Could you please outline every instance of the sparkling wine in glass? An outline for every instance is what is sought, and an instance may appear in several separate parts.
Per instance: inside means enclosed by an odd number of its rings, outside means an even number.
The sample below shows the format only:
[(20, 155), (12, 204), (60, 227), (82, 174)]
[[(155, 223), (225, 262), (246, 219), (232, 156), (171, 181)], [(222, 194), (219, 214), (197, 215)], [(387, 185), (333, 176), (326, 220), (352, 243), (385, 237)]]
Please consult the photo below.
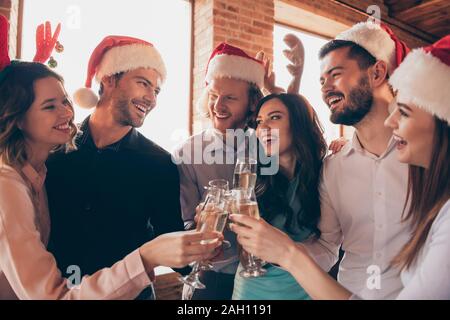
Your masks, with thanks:
[[(233, 198), (234, 196), (236, 202), (235, 209), (233, 213), (247, 215), (259, 219), (260, 217), (258, 205), (255, 194), (254, 189), (237, 188), (232, 190)], [(239, 274), (243, 277), (247, 278), (254, 277), (263, 276), (267, 271), (263, 268), (264, 262), (260, 259), (251, 254), (246, 251), (239, 244), (239, 260), (243, 267)]]
[(245, 188), (243, 189), (255, 188), (256, 181), (257, 175), (257, 160), (250, 158), (241, 158), (237, 160), (234, 172), (233, 188)]
[[(203, 232), (214, 231), (222, 232), (227, 220), (228, 212), (224, 210), (225, 201), (224, 200), (224, 190), (216, 187), (209, 187), (205, 202), (199, 217), (197, 225), (197, 231)], [(204, 289), (206, 286), (200, 281), (199, 274), (200, 270), (208, 270), (213, 267), (206, 262), (199, 261), (195, 262), (192, 270), (189, 275), (179, 278), (182, 282), (196, 289)], [(210, 243), (218, 240), (202, 240), (202, 244)]]

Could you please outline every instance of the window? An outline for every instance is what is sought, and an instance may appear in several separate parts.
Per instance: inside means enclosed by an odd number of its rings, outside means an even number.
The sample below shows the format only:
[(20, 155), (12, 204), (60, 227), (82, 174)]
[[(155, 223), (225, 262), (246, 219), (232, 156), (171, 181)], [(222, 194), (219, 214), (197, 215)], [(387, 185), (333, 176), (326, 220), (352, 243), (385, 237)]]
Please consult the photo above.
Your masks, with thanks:
[[(134, 0), (120, 1), (98, 0), (93, 1), (79, 0), (24, 0), (22, 59), (31, 61), (35, 52), (35, 32), (37, 25), (47, 20), (51, 22), (54, 29), (59, 21), (63, 24), (59, 40), (65, 47), (63, 54), (53, 53), (58, 66), (55, 70), (65, 78), (66, 88), (70, 94), (84, 85), (89, 57), (95, 47), (106, 35), (125, 35), (144, 39), (154, 44), (162, 55), (167, 68), (168, 76), (159, 96), (157, 106), (148, 116), (143, 126), (138, 130), (148, 138), (170, 151), (179, 141), (180, 135), (187, 134), (188, 128), (191, 39), (191, 2), (182, 0), (172, 1), (150, 1)], [(92, 111), (76, 108), (76, 121), (80, 122)], [(98, 87), (95, 83), (92, 90), (97, 91)]]
[(329, 122), (330, 112), (326, 104), (323, 102), (320, 81), (320, 62), (318, 56), (319, 49), (329, 40), (317, 36), (276, 24), (274, 30), (274, 71), (276, 75), (276, 79), (277, 85), (286, 88), (292, 79), (285, 66), (291, 62), (283, 55), (282, 51), (288, 47), (283, 41), (284, 36), (289, 33), (296, 35), (303, 43), (305, 50), (305, 61), (303, 74), (300, 89), (300, 93), (305, 96), (314, 108), (325, 131), (325, 137), (328, 143), (340, 136), (339, 126)]

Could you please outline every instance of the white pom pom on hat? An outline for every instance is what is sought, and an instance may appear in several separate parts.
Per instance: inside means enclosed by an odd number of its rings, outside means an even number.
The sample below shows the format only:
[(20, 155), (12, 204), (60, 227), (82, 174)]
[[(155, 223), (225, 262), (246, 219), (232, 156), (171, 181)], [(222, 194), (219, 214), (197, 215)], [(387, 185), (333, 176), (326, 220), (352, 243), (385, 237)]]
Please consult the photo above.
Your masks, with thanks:
[(93, 108), (98, 104), (99, 98), (92, 89), (88, 88), (79, 88), (73, 95), (74, 103), (81, 107), (86, 109)]
[(97, 82), (101, 82), (103, 77), (140, 68), (151, 68), (156, 70), (161, 76), (162, 83), (164, 82), (167, 76), (165, 65), (160, 54), (152, 44), (146, 41), (135, 38), (123, 36), (106, 36), (94, 50), (89, 61), (85, 86), (74, 93), (74, 102), (79, 106), (83, 108), (92, 108), (97, 105), (99, 98), (91, 88), (94, 75)]

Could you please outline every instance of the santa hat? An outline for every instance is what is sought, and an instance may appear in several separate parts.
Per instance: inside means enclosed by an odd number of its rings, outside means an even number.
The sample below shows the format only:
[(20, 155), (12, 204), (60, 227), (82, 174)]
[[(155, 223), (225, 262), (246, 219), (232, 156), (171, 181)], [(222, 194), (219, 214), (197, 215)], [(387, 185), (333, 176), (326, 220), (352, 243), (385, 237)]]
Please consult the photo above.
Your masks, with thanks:
[(262, 89), (264, 82), (265, 69), (262, 61), (252, 58), (239, 48), (230, 45), (226, 43), (221, 43), (213, 51), (208, 62), (205, 79), (206, 83), (210, 83), (214, 78), (230, 78), (242, 80), (255, 84)]
[(74, 102), (81, 107), (88, 108), (94, 107), (98, 102), (99, 97), (91, 90), (92, 80), (95, 76), (96, 81), (100, 83), (103, 77), (113, 75), (122, 72), (126, 72), (141, 68), (154, 68), (161, 76), (163, 83), (166, 77), (166, 69), (164, 63), (160, 54), (157, 50), (151, 43), (135, 38), (123, 36), (106, 36), (94, 50), (89, 61), (87, 73), (87, 77), (84, 88), (77, 90), (74, 95)]
[(10, 60), (8, 50), (8, 33), (9, 27), (8, 20), (2, 15), (0, 15), (0, 71), (10, 64)]
[(404, 42), (400, 41), (389, 27), (381, 23), (377, 23), (370, 21), (357, 23), (349, 29), (339, 34), (336, 38), (336, 40), (342, 40), (354, 42), (365, 49), (374, 57), (378, 60), (386, 62), (388, 66), (388, 73), (392, 74), (395, 69), (403, 60), (406, 55), (410, 50)]
[(427, 47), (415, 49), (409, 54), (392, 76), (389, 81), (394, 90), (398, 90), (397, 95), (397, 101), (407, 104), (412, 104), (422, 108), (427, 111), (450, 124), (450, 35), (447, 35), (435, 43)]

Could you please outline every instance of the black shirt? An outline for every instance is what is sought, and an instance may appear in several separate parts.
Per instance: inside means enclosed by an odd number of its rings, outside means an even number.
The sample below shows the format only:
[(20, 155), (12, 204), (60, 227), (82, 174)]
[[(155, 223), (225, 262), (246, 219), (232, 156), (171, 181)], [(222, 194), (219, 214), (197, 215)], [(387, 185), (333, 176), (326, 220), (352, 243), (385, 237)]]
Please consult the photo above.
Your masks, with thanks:
[(81, 126), (82, 133), (77, 140), (78, 150), (67, 154), (58, 153), (49, 158), (47, 165), (48, 170), (46, 183), (51, 219), (51, 234), (48, 248), (54, 255), (64, 276), (69, 265), (76, 265), (80, 267), (82, 275), (91, 274), (105, 267), (110, 267), (146, 242), (161, 234), (183, 230), (183, 226), (179, 201), (179, 178), (176, 165), (172, 162), (170, 154), (133, 129), (120, 141), (102, 149), (97, 148), (91, 137), (87, 118)]

